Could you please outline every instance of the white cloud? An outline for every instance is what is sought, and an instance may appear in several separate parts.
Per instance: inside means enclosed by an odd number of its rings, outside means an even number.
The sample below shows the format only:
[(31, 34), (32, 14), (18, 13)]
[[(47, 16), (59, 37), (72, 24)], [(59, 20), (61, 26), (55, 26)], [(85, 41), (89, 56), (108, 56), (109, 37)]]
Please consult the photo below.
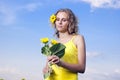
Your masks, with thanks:
[(1, 21), (0, 25), (8, 26), (9, 25), (16, 24), (14, 23), (18, 20), (17, 17), (18, 19), (17, 14), (20, 14), (17, 12), (22, 12), (24, 10), (32, 12), (39, 8), (39, 6), (43, 5), (40, 3), (29, 3), (25, 5), (23, 5), (17, 6), (19, 5), (15, 6), (16, 5), (12, 6), (11, 5), (4, 3), (0, 3), (0, 23)]
[(118, 9), (119, 8), (120, 10), (120, 0), (79, 0), (85, 2), (85, 3), (89, 3), (92, 8), (113, 8)]
[(31, 72), (19, 71), (21, 70), (15, 67), (0, 67), (0, 78), (7, 80), (22, 80), (20, 79), (24, 78), (28, 80), (42, 80), (42, 73), (38, 73), (32, 74), (35, 72)]
[[(0, 78), (7, 80), (15, 80), (19, 78), (22, 78), (23, 76), (22, 77), (18, 69), (14, 67), (0, 67)], [(19, 75), (19, 76), (18, 77), (18, 75)]]
[(28, 4), (21, 6), (18, 7), (19, 10), (26, 10), (32, 12), (39, 8), (40, 5), (41, 7), (42, 3), (28, 3)]
[(0, 67), (0, 73), (17, 73), (19, 71), (15, 68), (11, 67), (12, 68), (8, 67)]
[(107, 8), (120, 9), (120, 0), (65, 0), (65, 1), (78, 3), (81, 2), (87, 3), (90, 4), (90, 5), (92, 9), (99, 8)]
[(120, 74), (120, 69), (115, 69), (114, 72)]
[(16, 19), (16, 16), (13, 10), (14, 9), (9, 8), (9, 6), (7, 6), (4, 4), (0, 4), (0, 18), (1, 16), (0, 21), (1, 23), (0, 24), (3, 25), (10, 25), (14, 23), (15, 23)]
[(95, 52), (88, 52), (87, 50), (86, 55), (89, 59), (89, 56), (91, 58), (92, 57), (96, 57), (101, 55), (101, 53), (97, 52), (93, 51)]
[[(83, 74), (79, 74), (79, 80), (120, 80), (120, 75), (119, 77), (120, 73), (115, 72), (115, 70), (110, 70), (108, 71), (95, 68), (94, 69), (92, 68), (87, 68), (85, 73)], [(120, 70), (120, 69), (119, 68), (119, 70)]]

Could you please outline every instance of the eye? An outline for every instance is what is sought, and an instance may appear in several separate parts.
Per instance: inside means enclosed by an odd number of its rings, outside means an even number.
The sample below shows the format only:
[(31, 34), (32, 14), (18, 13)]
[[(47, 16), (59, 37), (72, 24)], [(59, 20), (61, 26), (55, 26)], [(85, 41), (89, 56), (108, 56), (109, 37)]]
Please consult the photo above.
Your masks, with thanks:
[(68, 20), (66, 19), (62, 19), (63, 22), (66, 22)]
[(59, 21), (59, 18), (57, 18), (56, 21)]

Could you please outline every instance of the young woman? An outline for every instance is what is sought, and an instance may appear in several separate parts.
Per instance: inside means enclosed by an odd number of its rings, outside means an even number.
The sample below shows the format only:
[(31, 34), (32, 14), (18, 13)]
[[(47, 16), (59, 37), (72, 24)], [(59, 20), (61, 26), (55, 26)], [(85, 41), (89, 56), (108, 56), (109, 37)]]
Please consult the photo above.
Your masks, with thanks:
[[(78, 21), (76, 17), (73, 12), (69, 9), (61, 9), (59, 10), (55, 13), (56, 19), (54, 23), (54, 27), (56, 31), (55, 34), (57, 36), (58, 40), (58, 42), (64, 44), (66, 47), (64, 56), (60, 59), (60, 58), (54, 55), (53, 56), (49, 56), (47, 59), (48, 62), (54, 62), (52, 63), (57, 64), (52, 66), (53, 71), (49, 78), (49, 80), (78, 80), (78, 73), (83, 73), (85, 72), (86, 60), (86, 51), (84, 37), (82, 35), (78, 34)], [(46, 73), (48, 71), (48, 67), (47, 64), (43, 70), (43, 73)], [(55, 65), (59, 65), (57, 66)]]

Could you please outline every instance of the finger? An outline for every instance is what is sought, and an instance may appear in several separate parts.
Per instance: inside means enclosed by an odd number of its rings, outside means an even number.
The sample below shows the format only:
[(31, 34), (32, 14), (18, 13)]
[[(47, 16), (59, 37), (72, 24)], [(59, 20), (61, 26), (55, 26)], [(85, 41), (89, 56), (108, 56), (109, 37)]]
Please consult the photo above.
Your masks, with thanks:
[(52, 60), (55, 64), (59, 63), (60, 59), (57, 57)]
[(57, 56), (53, 56), (52, 61), (58, 60), (59, 58)]
[(48, 62), (52, 60), (53, 58), (53, 56), (48, 56), (47, 58)]
[(55, 64), (58, 64), (59, 62), (59, 60), (54, 61)]
[(43, 73), (44, 73), (48, 72), (48, 68), (46, 67), (44, 68), (43, 69)]
[(53, 55), (54, 59), (55, 58), (59, 56)]

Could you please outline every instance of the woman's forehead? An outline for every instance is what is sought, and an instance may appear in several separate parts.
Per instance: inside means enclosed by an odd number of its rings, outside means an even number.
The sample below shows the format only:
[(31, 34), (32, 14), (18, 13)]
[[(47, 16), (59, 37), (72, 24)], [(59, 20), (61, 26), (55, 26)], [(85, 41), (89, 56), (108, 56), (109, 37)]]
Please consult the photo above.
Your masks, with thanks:
[(57, 18), (61, 17), (66, 18), (68, 18), (68, 14), (65, 12), (58, 12), (56, 16), (57, 16)]

